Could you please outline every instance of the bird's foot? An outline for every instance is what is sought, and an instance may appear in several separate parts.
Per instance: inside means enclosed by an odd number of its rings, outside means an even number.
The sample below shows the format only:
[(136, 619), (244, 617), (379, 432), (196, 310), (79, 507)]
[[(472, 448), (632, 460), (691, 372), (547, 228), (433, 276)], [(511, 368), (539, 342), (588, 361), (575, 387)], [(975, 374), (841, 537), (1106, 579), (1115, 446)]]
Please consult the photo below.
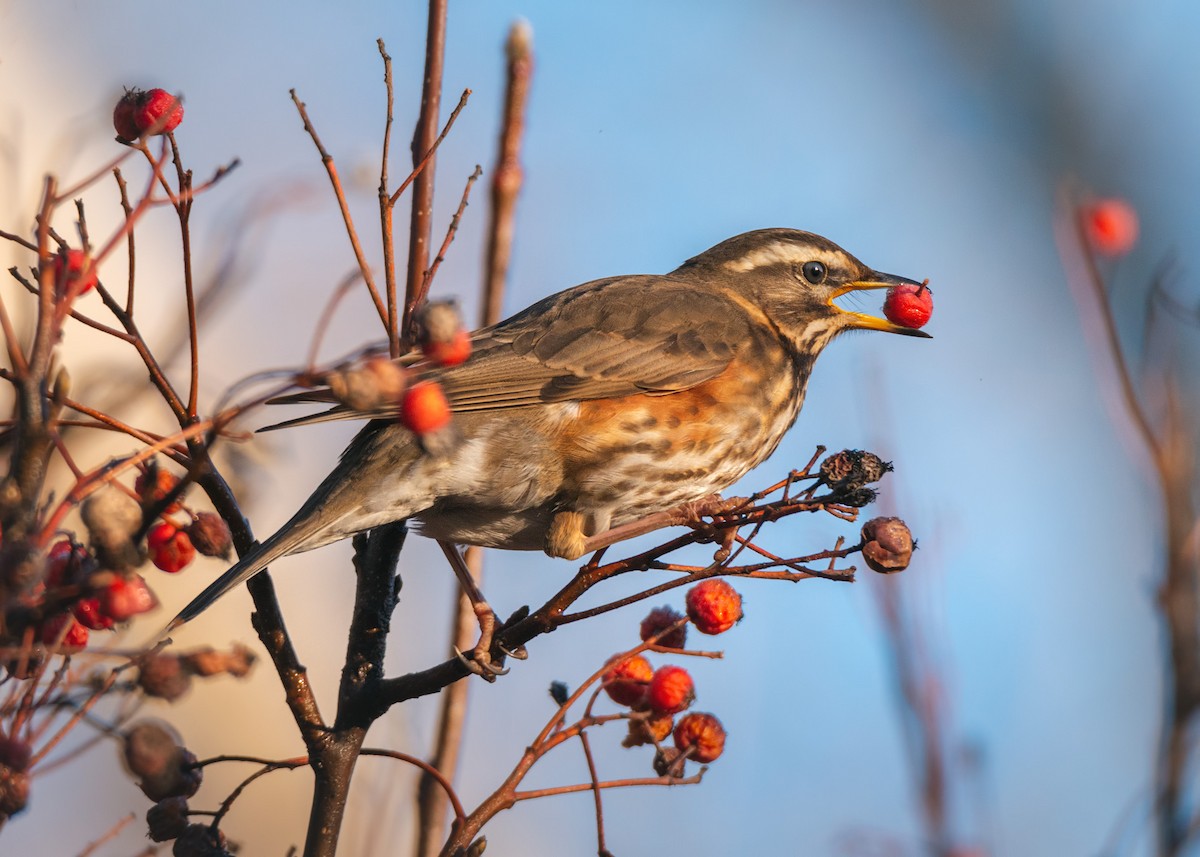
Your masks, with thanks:
[[(480, 601), (472, 604), (480, 629), (480, 638), (468, 656), (455, 647), (456, 656), (466, 669), (490, 682), (494, 682), (497, 676), (507, 674), (509, 669), (493, 662), (491, 654), (494, 633), (497, 620), (495, 613), (486, 602)], [(500, 646), (502, 652), (508, 655), (513, 654)]]

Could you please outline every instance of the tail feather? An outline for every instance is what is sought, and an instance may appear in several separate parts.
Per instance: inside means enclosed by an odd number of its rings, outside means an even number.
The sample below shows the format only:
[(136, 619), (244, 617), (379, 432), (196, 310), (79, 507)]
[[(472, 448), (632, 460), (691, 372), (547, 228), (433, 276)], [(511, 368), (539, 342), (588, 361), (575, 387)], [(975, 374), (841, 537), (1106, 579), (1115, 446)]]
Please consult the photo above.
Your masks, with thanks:
[(203, 591), (189, 602), (169, 624), (166, 630), (167, 634), (197, 617), (226, 593), (265, 569), (269, 564), (295, 550), (300, 540), (297, 527), (284, 527), (265, 542), (259, 545), (206, 587)]

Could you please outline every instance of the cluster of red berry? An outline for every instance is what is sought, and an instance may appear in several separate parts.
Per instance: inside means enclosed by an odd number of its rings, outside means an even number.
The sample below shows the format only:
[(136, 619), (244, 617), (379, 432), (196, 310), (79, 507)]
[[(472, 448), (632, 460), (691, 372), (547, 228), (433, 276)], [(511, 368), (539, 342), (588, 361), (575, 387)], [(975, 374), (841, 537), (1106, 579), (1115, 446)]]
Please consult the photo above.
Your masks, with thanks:
[[(110, 486), (85, 505), (83, 516), (91, 537), (90, 548), (67, 537), (55, 543), (48, 551), (43, 582), (38, 592), (45, 617), (38, 626), (38, 639), (52, 650), (64, 653), (78, 652), (87, 646), (90, 631), (107, 630), (157, 606), (157, 600), (143, 577), (133, 570), (140, 563), (141, 553), (129, 540), (141, 526), (143, 511), (156, 508), (177, 492), (178, 481), (169, 471), (151, 466), (138, 475), (134, 485), (135, 500), (117, 486)], [(229, 528), (219, 516), (210, 512), (189, 512), (177, 498), (167, 503), (146, 536), (146, 550), (153, 565), (164, 571), (175, 574), (191, 563), (196, 554), (227, 557), (232, 546)], [(186, 524), (177, 519), (183, 514), (190, 519)]]
[[(646, 657), (637, 654), (613, 656), (602, 678), (602, 686), (616, 704), (632, 709), (625, 747), (655, 744), (658, 750), (655, 766), (662, 773), (678, 774), (685, 758), (706, 764), (718, 758), (724, 750), (725, 731), (718, 718), (709, 713), (690, 712), (675, 720), (676, 716), (690, 708), (695, 698), (694, 681), (685, 668), (670, 664), (654, 669)], [(642, 621), (640, 631), (643, 640), (665, 649), (683, 650), (689, 623), (702, 633), (712, 635), (723, 633), (733, 627), (742, 617), (741, 597), (733, 587), (720, 578), (710, 578), (694, 586), (686, 596), (686, 617), (668, 606), (655, 608)], [(663, 748), (660, 743), (673, 736), (674, 748)]]

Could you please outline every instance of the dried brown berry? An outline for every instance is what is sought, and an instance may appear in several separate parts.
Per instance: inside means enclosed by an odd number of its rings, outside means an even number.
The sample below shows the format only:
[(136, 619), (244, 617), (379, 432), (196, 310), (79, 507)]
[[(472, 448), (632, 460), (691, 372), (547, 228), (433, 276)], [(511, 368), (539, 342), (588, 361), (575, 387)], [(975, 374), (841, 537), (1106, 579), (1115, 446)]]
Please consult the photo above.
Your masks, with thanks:
[(28, 802), (30, 787), (30, 777), (27, 772), (15, 770), (4, 765), (0, 765), (0, 820), (4, 820), (18, 813), (24, 809)]
[(729, 584), (721, 578), (709, 578), (696, 585), (686, 595), (686, 605), (688, 616), (701, 633), (712, 635), (723, 633), (733, 627), (743, 616), (741, 595)]
[(143, 517), (141, 505), (124, 491), (110, 485), (103, 488), (89, 496), (82, 505), (81, 517), (88, 530), (90, 544), (101, 564), (107, 568), (118, 571), (134, 569), (141, 563), (140, 549), (133, 539), (142, 526)]
[(686, 715), (680, 719), (674, 730), (674, 739), (676, 747), (682, 752), (687, 752), (690, 759), (703, 763), (712, 762), (722, 754), (726, 737), (726, 733), (720, 721), (712, 714), (700, 712), (694, 712)]
[(341, 403), (354, 410), (364, 411), (393, 406), (399, 401), (407, 384), (407, 373), (401, 366), (385, 356), (377, 355), (369, 358), (360, 365), (328, 373), (325, 379), (333, 396)]
[(602, 678), (603, 685), (610, 698), (619, 705), (638, 707), (644, 703), (646, 689), (654, 673), (652, 667), (644, 657), (638, 655), (619, 660), (621, 655), (615, 655), (607, 661), (611, 666), (604, 674)]
[(213, 512), (198, 512), (193, 521), (185, 530), (197, 552), (205, 556), (229, 559), (232, 548), (232, 541), (230, 528), (223, 518)]
[(869, 567), (880, 573), (892, 573), (904, 570), (910, 562), (914, 546), (911, 531), (901, 519), (896, 517), (879, 517), (870, 520), (862, 528), (863, 549), (862, 554)]
[(853, 470), (856, 458), (854, 450), (843, 450), (827, 457), (820, 465), (820, 471), (823, 481), (831, 485), (835, 485), (841, 482), (849, 476)]
[(146, 695), (163, 699), (173, 702), (182, 696), (191, 688), (192, 674), (180, 657), (172, 654), (157, 653), (148, 655), (139, 661), (139, 667), (137, 683)]
[(823, 480), (837, 491), (852, 492), (864, 486), (878, 481), (887, 473), (892, 471), (892, 465), (873, 453), (860, 450), (843, 450), (826, 458), (821, 464), (820, 471)]
[(209, 824), (190, 824), (176, 840), (171, 853), (176, 857), (228, 857), (232, 853), (226, 849), (226, 838), (223, 832), (218, 829), (213, 829)]
[(155, 801), (176, 796), (190, 797), (197, 791), (202, 779), (202, 770), (193, 766), (197, 758), (182, 746), (177, 734), (167, 725), (159, 721), (144, 720), (137, 723), (124, 733), (123, 758), (130, 773), (139, 779), (138, 785), (146, 796)]
[(248, 647), (235, 642), (228, 652), (222, 652), (210, 647), (200, 648), (181, 654), (180, 658), (192, 673), (202, 676), (210, 676), (223, 673), (239, 678), (248, 674), (256, 661), (256, 655)]
[(858, 487), (848, 492), (843, 496), (839, 498), (840, 502), (844, 505), (856, 508), (861, 508), (874, 502), (878, 496), (878, 492), (870, 488), (864, 487)]
[(188, 826), (188, 801), (185, 797), (177, 796), (159, 801), (147, 811), (146, 817), (149, 837), (152, 841), (159, 842), (169, 841), (177, 838), (185, 832)]
[(658, 639), (657, 644), (663, 647), (681, 649), (685, 647), (687, 627), (686, 623), (680, 624), (686, 617), (669, 606), (664, 605), (653, 609), (642, 621), (640, 627), (641, 640), (645, 641), (678, 624), (678, 627)]

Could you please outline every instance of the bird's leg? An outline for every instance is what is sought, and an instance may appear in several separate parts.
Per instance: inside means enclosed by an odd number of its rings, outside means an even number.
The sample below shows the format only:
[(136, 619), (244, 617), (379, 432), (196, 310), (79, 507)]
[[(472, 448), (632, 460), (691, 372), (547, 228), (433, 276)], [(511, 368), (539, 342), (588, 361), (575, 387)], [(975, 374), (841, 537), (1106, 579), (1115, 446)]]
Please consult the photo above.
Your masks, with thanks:
[(442, 549), (472, 607), (480, 627), (480, 637), (469, 658), (458, 652), (459, 658), (470, 671), (490, 681), (494, 681), (496, 676), (506, 674), (508, 669), (493, 664), (491, 658), (492, 641), (497, 619), (496, 615), (485, 599), (474, 579), (457, 547), (452, 542), (437, 540)]
[(580, 556), (585, 553), (590, 553), (613, 544), (667, 527), (689, 525), (708, 515), (719, 514), (742, 505), (745, 501), (741, 498), (722, 499), (719, 494), (713, 494), (699, 500), (685, 503), (672, 509), (650, 514), (642, 518), (607, 529), (582, 539)]

